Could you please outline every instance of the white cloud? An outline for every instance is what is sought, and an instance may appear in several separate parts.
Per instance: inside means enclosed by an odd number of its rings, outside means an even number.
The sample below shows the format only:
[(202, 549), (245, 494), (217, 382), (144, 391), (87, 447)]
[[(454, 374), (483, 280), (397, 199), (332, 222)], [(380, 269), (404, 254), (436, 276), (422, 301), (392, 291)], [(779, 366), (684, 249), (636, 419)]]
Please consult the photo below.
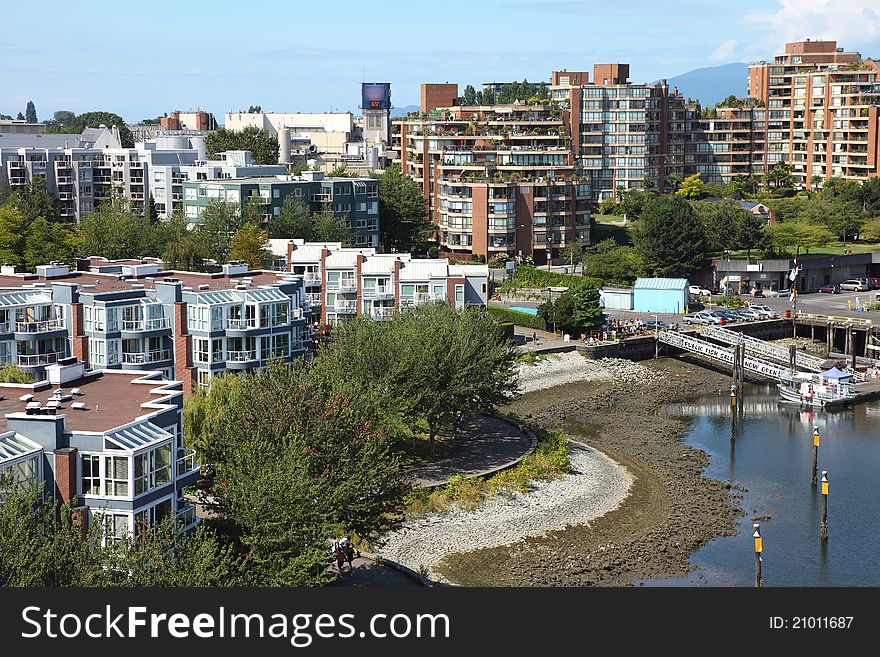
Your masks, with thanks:
[(710, 55), (709, 59), (712, 63), (721, 64), (735, 61), (735, 54), (737, 51), (738, 42), (733, 39), (721, 43)]
[(779, 5), (776, 10), (749, 13), (743, 20), (743, 24), (767, 30), (767, 36), (750, 49), (750, 54), (763, 57), (782, 52), (785, 43), (807, 39), (822, 40), (837, 40), (838, 46), (850, 50), (861, 50), (864, 56), (880, 56), (880, 3), (876, 0), (777, 0)]

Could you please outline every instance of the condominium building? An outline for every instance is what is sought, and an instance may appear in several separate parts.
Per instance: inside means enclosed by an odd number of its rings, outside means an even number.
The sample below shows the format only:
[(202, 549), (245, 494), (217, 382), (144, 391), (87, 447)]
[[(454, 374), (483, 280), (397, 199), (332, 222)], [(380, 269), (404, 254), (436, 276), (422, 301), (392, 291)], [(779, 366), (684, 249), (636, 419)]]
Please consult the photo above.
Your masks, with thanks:
[(727, 183), (737, 176), (761, 176), (767, 172), (767, 108), (755, 106), (753, 102), (747, 102), (741, 107), (719, 107), (705, 112), (703, 117), (696, 107), (687, 135), (685, 165), (687, 175), (698, 172), (704, 182), (722, 184)]
[(0, 281), (0, 363), (14, 363), (40, 380), (50, 365), (73, 355), (89, 369), (154, 370), (182, 382), (187, 393), (197, 386), (206, 386), (213, 377), (226, 371), (262, 368), (275, 358), (288, 362), (305, 354), (311, 342), (307, 326), (310, 316), (302, 278), (279, 272), (251, 271), (242, 263), (230, 263), (214, 274), (163, 270), (158, 260), (109, 261), (99, 258), (78, 260), (78, 272), (58, 264), (37, 267), (37, 274), (19, 274), (4, 266)]
[(833, 177), (859, 181), (880, 174), (878, 155), (880, 148), (880, 121), (877, 116), (880, 105), (880, 67), (876, 62), (862, 59), (859, 53), (838, 48), (836, 41), (805, 41), (787, 43), (784, 53), (776, 56), (773, 62), (760, 62), (749, 66), (749, 95), (764, 102), (767, 109), (767, 164), (769, 168), (779, 161), (790, 162), (797, 187), (810, 188), (815, 180), (824, 181)]
[(319, 171), (308, 171), (297, 177), (285, 176), (208, 180), (183, 183), (183, 202), (185, 215), (190, 222), (196, 222), (209, 204), (221, 201), (235, 205), (241, 211), (252, 199), (262, 207), (262, 219), (267, 220), (280, 214), (285, 198), (290, 195), (301, 198), (308, 203), (314, 212), (330, 211), (336, 216), (345, 219), (355, 235), (356, 246), (375, 247), (379, 245), (379, 221), (378, 180), (374, 178), (332, 178)]
[(307, 243), (300, 240), (276, 240), (273, 246), (277, 253), (286, 247), (289, 272), (303, 277), (307, 299), (313, 313), (320, 316), (322, 323), (334, 324), (348, 316), (367, 315), (377, 320), (388, 320), (398, 309), (425, 303), (444, 302), (457, 309), (473, 306), (487, 307), (488, 269), (486, 265), (456, 265), (445, 259), (414, 258), (409, 254), (379, 254), (373, 249), (344, 248), (340, 243)]
[(158, 372), (86, 371), (83, 364), (72, 358), (49, 366), (46, 380), (35, 384), (0, 384), (0, 477), (7, 476), (25, 485), (43, 486), (49, 499), (69, 503), (83, 527), (96, 523), (103, 526), (105, 542), (123, 541), (173, 519), (177, 528), (186, 531), (198, 524), (194, 506), (184, 495), (184, 488), (195, 484), (200, 474), (194, 451), (185, 446), (183, 428), (183, 392), (181, 382), (164, 379)]
[[(405, 172), (419, 183), (428, 202), (429, 215), (437, 229), (437, 238), (443, 251), (460, 259), (474, 255), (489, 259), (499, 254), (532, 256), (543, 264), (570, 243), (589, 244), (589, 181), (576, 178), (577, 165), (571, 151), (571, 136), (559, 109), (547, 105), (453, 106), (433, 110), (428, 116), (396, 120), (394, 124), (396, 160)], [(436, 92), (423, 84), (423, 100), (451, 96), (446, 84)]]
[(595, 202), (614, 196), (618, 189), (643, 189), (646, 185), (663, 190), (671, 173), (683, 178), (686, 173), (685, 152), (687, 125), (692, 114), (678, 90), (669, 88), (665, 80), (655, 83), (635, 83), (629, 82), (629, 64), (596, 64), (593, 68), (593, 82), (588, 71), (554, 71), (551, 76), (551, 98), (566, 111), (565, 116), (571, 135), (571, 147), (579, 175), (585, 178)]

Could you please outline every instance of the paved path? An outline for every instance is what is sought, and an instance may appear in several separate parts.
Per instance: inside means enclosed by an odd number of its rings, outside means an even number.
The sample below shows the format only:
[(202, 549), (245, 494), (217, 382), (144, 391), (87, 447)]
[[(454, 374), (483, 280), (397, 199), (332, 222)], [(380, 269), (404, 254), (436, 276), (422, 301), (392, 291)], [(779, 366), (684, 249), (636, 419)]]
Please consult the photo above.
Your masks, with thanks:
[[(339, 575), (333, 585), (337, 587), (410, 587), (419, 586), (412, 578), (399, 571), (364, 557), (360, 557), (353, 560), (354, 570), (350, 573), (346, 564), (344, 572)], [(332, 572), (336, 572), (335, 565)]]
[(410, 473), (415, 479), (415, 486), (420, 487), (434, 486), (444, 483), (454, 475), (477, 476), (502, 467), (528, 454), (532, 447), (532, 439), (530, 435), (520, 430), (511, 422), (487, 415), (478, 415), (465, 422), (460, 431), (465, 435), (462, 446), (448, 458), (426, 466), (414, 469)]

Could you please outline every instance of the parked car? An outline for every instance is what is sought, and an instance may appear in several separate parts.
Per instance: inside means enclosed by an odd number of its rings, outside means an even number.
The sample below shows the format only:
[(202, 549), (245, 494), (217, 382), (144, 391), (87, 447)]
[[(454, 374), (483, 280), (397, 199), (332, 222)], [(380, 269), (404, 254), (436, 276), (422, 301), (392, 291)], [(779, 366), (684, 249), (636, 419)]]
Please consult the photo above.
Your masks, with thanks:
[(661, 320), (654, 320), (653, 319), (645, 321), (645, 328), (652, 331), (656, 329), (659, 330), (666, 330), (670, 328), (669, 324)]
[(699, 325), (720, 324), (721, 320), (719, 317), (714, 316), (708, 312), (703, 311), (692, 314), (694, 315), (686, 315), (682, 318), (684, 323), (690, 325)]
[(718, 310), (712, 311), (709, 314), (719, 319), (720, 324), (722, 319), (726, 323), (740, 321), (740, 317), (728, 310)]
[(689, 285), (689, 294), (697, 296), (710, 296), (712, 292), (708, 289), (697, 285)]
[(763, 319), (763, 315), (759, 312), (750, 308), (743, 308), (737, 310), (738, 314), (745, 317), (749, 321), (755, 321)]
[(779, 317), (779, 314), (767, 305), (756, 305), (754, 304), (750, 306), (751, 311), (759, 313), (764, 319), (775, 319)]
[(745, 309), (731, 309), (726, 311), (728, 313), (733, 315), (739, 319), (746, 321), (753, 321), (756, 319), (756, 315)]
[(865, 292), (869, 290), (867, 283), (861, 280), (857, 279), (848, 279), (840, 284), (840, 291), (848, 291)]
[(818, 288), (818, 293), (838, 294), (841, 292), (838, 286), (834, 284), (828, 284)]

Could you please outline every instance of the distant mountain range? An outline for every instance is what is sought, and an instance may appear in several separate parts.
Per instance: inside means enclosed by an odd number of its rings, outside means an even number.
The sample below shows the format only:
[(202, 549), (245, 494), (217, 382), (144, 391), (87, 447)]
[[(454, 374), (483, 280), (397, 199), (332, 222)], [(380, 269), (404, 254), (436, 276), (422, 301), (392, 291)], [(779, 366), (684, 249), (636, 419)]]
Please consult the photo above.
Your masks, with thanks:
[(703, 107), (712, 107), (718, 102), (731, 95), (742, 97), (747, 96), (748, 90), (748, 63), (731, 63), (718, 66), (701, 68), (667, 79), (670, 88), (676, 87), (685, 98), (691, 98), (700, 101)]
[(401, 117), (411, 112), (415, 112), (419, 111), (420, 107), (419, 105), (406, 105), (408, 106), (393, 107), (391, 114), (392, 117)]

